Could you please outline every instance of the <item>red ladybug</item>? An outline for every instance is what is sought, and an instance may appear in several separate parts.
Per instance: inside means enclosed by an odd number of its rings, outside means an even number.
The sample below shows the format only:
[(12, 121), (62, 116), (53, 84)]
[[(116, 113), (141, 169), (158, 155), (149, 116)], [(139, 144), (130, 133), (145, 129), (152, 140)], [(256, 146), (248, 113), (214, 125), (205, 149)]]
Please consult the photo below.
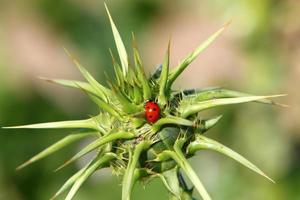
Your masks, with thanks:
[(145, 116), (148, 122), (151, 123), (155, 123), (160, 117), (160, 108), (156, 102), (152, 101), (147, 101), (144, 107), (145, 109)]

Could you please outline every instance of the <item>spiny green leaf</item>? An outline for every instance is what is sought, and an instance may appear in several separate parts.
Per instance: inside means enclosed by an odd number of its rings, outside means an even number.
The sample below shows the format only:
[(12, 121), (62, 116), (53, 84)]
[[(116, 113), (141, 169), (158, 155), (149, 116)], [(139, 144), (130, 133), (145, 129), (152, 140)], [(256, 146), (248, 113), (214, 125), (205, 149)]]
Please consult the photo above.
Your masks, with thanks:
[(200, 123), (199, 127), (198, 127), (199, 129), (201, 134), (202, 134), (207, 131), (211, 128), (216, 125), (218, 121), (222, 118), (222, 115), (209, 119), (205, 120), (201, 120)]
[(119, 65), (113, 64), (115, 74), (117, 81), (119, 87), (123, 88), (124, 86), (124, 82), (122, 72), (118, 66)]
[(139, 53), (137, 47), (134, 35), (132, 33), (133, 41), (133, 47), (134, 59), (136, 68), (137, 76), (138, 80), (141, 82), (143, 89), (143, 94), (144, 100), (147, 100), (151, 98), (151, 90), (146, 76), (144, 70), (142, 66), (142, 64)]
[(50, 200), (54, 200), (56, 198), (65, 191), (72, 186), (75, 182), (75, 181), (79, 179), (81, 175), (85, 172), (88, 167), (89, 167), (93, 160), (90, 161), (90, 162), (77, 172), (66, 181), (63, 185), (55, 194)]
[(172, 169), (167, 171), (162, 174), (159, 174), (157, 175), (162, 181), (170, 193), (177, 197), (177, 199), (181, 199), (180, 197), (181, 191), (179, 183), (177, 174), (178, 172), (178, 168), (176, 167)]
[(106, 153), (101, 157), (96, 159), (96, 161), (89, 166), (80, 176), (80, 177), (76, 179), (76, 180), (70, 191), (65, 199), (66, 200), (72, 200), (76, 193), (84, 182), (100, 167), (103, 165), (105, 165), (110, 161), (115, 158), (115, 155), (112, 153)]
[(122, 110), (127, 113), (130, 114), (135, 113), (139, 111), (140, 111), (140, 109), (137, 105), (133, 104), (130, 100), (123, 92), (118, 89), (120, 88), (114, 87), (114, 94), (115, 96), (119, 101), (122, 107)]
[(92, 95), (89, 95), (90, 98), (98, 105), (99, 109), (103, 110), (109, 113), (113, 116), (119, 119), (121, 119), (121, 116), (119, 112), (109, 104), (110, 103), (105, 102), (97, 97)]
[(68, 145), (85, 137), (87, 137), (92, 135), (96, 135), (99, 133), (93, 132), (88, 132), (84, 133), (72, 134), (67, 136), (50, 146), (44, 150), (27, 161), (21, 165), (17, 167), (17, 170), (19, 170), (25, 167), (30, 164), (48, 156), (54, 153), (59, 150)]
[(226, 28), (229, 24), (230, 23), (227, 23), (220, 29), (212, 35), (199, 46), (182, 61), (179, 64), (171, 73), (169, 77), (169, 88), (170, 88), (172, 84), (177, 78), (186, 68), (196, 57), (212, 43)]
[[(134, 104), (133, 100), (134, 98), (134, 87), (132, 83), (127, 83), (127, 91), (122, 94), (126, 97), (127, 97), (130, 103), (130, 104)], [(130, 72), (129, 74), (128, 72), (128, 78), (129, 76)]]
[(113, 34), (116, 45), (119, 55), (119, 56), (121, 63), (123, 74), (124, 78), (125, 77), (128, 71), (128, 58), (125, 47), (122, 40), (120, 35), (111, 16), (107, 6), (104, 2), (104, 4), (110, 21)]
[(128, 71), (126, 78), (125, 76), (127, 83), (128, 83), (132, 86), (136, 83), (137, 83), (138, 80), (136, 76), (136, 72), (134, 68), (129, 68)]
[(186, 104), (181, 104), (178, 108), (178, 110), (181, 116), (184, 118), (188, 117), (189, 115), (194, 114), (201, 111), (218, 106), (224, 105), (235, 104), (250, 102), (256, 101), (264, 99), (273, 98), (278, 97), (285, 96), (285, 94), (281, 94), (281, 95), (260, 96), (248, 96), (244, 97), (228, 98), (213, 99), (199, 102), (192, 104), (184, 103)]
[(133, 85), (134, 95), (134, 102), (137, 104), (141, 104), (139, 103), (143, 102), (143, 96), (142, 96), (140, 88), (136, 85), (134, 87)]
[(164, 59), (163, 65), (162, 66), (162, 70), (160, 78), (158, 85), (159, 85), (159, 89), (158, 102), (162, 107), (166, 105), (168, 96), (169, 96), (169, 88), (167, 88), (168, 79), (169, 71), (170, 53), (170, 41), (169, 41), (166, 55)]
[(97, 124), (94, 119), (95, 118), (89, 118), (91, 119), (80, 120), (62, 121), (56, 122), (38, 123), (39, 124), (23, 125), (17, 126), (3, 127), (1, 128), (10, 129), (19, 129), (23, 128), (34, 129), (42, 129), (49, 128), (53, 129), (58, 128), (64, 129), (65, 128), (85, 128), (90, 129), (99, 130)]
[(180, 139), (178, 140), (177, 140), (174, 146), (174, 150), (176, 151), (165, 150), (164, 153), (171, 157), (172, 159), (176, 161), (176, 162), (179, 166), (185, 173), (190, 180), (194, 185), (197, 190), (204, 200), (211, 200), (210, 196), (209, 195), (203, 185), (195, 172), (190, 165), (182, 152), (182, 150), (181, 149), (184, 142)]
[(157, 132), (163, 125), (168, 124), (173, 124), (187, 126), (193, 126), (194, 124), (195, 123), (191, 121), (186, 119), (174, 116), (169, 116), (162, 118), (157, 121), (157, 122), (152, 125), (152, 130), (155, 132)]
[(95, 119), (98, 123), (98, 127), (102, 129), (100, 130), (103, 130), (103, 132), (100, 132), (104, 135), (111, 131), (112, 129), (112, 124), (116, 121), (115, 117), (107, 112), (100, 112), (96, 117), (95, 115)]
[(116, 140), (123, 139), (130, 139), (134, 137), (135, 136), (133, 133), (125, 132), (117, 132), (115, 133), (110, 133), (96, 140), (88, 145), (80, 151), (74, 156), (69, 160), (61, 166), (56, 169), (55, 171), (57, 171), (61, 169), (71, 163), (97, 148), (98, 148), (105, 144)]
[[(244, 96), (254, 96), (254, 95), (226, 89), (220, 88), (209, 88), (205, 89), (201, 89), (197, 90), (198, 89), (190, 90), (190, 92), (183, 92), (183, 94), (185, 94), (182, 101), (193, 102), (198, 102), (212, 99), (223, 98), (246, 97)], [(287, 105), (280, 104), (273, 101), (269, 99), (262, 99), (255, 102), (278, 105), (287, 107), (285, 106)]]
[(177, 140), (174, 145), (174, 151), (175, 149), (174, 155), (172, 158), (176, 161), (183, 170), (194, 185), (197, 190), (204, 200), (212, 200), (204, 187), (202, 183), (193, 169), (187, 160), (181, 149), (182, 149), (183, 146), (185, 142), (185, 139), (181, 138)]
[(142, 152), (143, 151), (149, 148), (151, 144), (151, 142), (146, 140), (143, 140), (143, 141), (136, 145), (132, 154), (129, 158), (129, 162), (127, 167), (123, 178), (122, 189), (122, 200), (130, 200), (130, 198), (133, 186), (134, 186), (134, 172), (137, 166), (138, 161)]
[(67, 54), (77, 67), (80, 71), (84, 77), (90, 84), (94, 89), (99, 97), (103, 99), (104, 101), (108, 101), (108, 98), (106, 97), (110, 96), (110, 90), (105, 87), (98, 82), (85, 68), (81, 66), (81, 65), (70, 53), (65, 47), (64, 49)]
[(121, 115), (120, 114), (114, 105), (117, 103), (118, 104), (117, 100), (112, 96), (110, 94), (109, 98), (110, 96), (109, 101), (111, 102), (107, 102), (105, 101), (97, 95), (96, 95), (89, 93), (83, 89), (81, 90), (86, 93), (87, 97), (88, 95), (92, 101), (97, 104), (100, 110), (103, 110), (107, 112), (113, 116), (119, 119), (121, 119)]
[(112, 49), (109, 49), (110, 55), (111, 53), (112, 61), (115, 73), (119, 87), (124, 88), (124, 76), (123, 76), (121, 67), (117, 61), (116, 60), (111, 50)]
[(214, 140), (208, 138), (202, 135), (196, 135), (196, 140), (189, 144), (187, 150), (189, 154), (193, 154), (197, 151), (203, 149), (207, 149), (216, 151), (221, 153), (235, 160), (240, 163), (246, 167), (259, 174), (266, 178), (272, 182), (275, 183), (275, 182), (257, 167), (245, 158), (231, 149), (221, 144)]
[(39, 77), (40, 79), (53, 83), (68, 87), (80, 89), (82, 89), (87, 92), (92, 94), (97, 95), (97, 94), (93, 87), (88, 83), (80, 81), (69, 80), (59, 79), (52, 79), (41, 77)]

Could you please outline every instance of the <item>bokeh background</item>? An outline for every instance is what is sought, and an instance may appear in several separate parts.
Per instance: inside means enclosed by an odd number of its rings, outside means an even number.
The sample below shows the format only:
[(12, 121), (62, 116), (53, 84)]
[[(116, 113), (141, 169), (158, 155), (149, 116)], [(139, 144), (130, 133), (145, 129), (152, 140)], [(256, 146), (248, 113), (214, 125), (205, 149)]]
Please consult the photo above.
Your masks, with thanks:
[[(221, 86), (250, 93), (261, 94), (286, 93), (290, 95), (277, 100), (283, 103), (290, 104), (291, 108), (285, 108), (255, 104), (247, 104), (218, 108), (209, 115), (225, 114), (220, 123), (207, 134), (244, 155), (277, 181), (276, 185), (271, 183), (224, 156), (210, 152), (200, 152), (191, 161), (214, 199), (231, 200), (300, 200), (300, 91), (300, 2), (296, 0), (205, 0), (201, 1), (185, 0), (164, 1), (160, 0), (107, 0), (108, 5), (125, 42), (129, 48), (131, 41), (131, 32), (134, 30), (148, 73), (161, 63), (168, 39), (172, 37), (172, 64), (174, 65), (208, 36), (231, 19), (232, 23), (223, 35), (193, 63), (176, 83), (176, 88), (189, 88), (213, 86)], [(104, 83), (105, 73), (112, 75), (111, 61), (108, 48), (116, 52), (108, 20), (101, 0), (0, 0), (0, 126), (15, 125), (41, 122), (83, 118), (96, 112), (95, 106), (80, 92), (43, 82), (38, 76), (54, 78), (83, 79), (63, 51), (63, 46), (69, 49), (98, 79)], [(56, 167), (75, 153), (83, 144), (75, 144), (21, 171), (16, 172), (15, 167), (50, 144), (67, 134), (65, 130), (0, 130), (0, 200), (40, 200), (49, 199), (67, 178), (73, 174), (86, 160), (81, 161), (57, 173), (52, 172)], [(119, 200), (121, 196), (120, 181), (107, 170), (97, 173), (84, 184), (75, 199), (82, 200), (98, 199)], [(154, 181), (145, 187), (136, 185), (132, 199), (161, 200), (167, 199), (167, 194), (160, 181)]]

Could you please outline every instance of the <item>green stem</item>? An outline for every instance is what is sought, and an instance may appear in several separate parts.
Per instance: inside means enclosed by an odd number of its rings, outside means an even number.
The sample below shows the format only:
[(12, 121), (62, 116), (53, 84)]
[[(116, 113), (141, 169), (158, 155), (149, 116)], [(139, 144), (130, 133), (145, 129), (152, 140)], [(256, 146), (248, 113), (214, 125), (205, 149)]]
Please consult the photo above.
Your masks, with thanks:
[(170, 200), (196, 200), (196, 198), (194, 198), (192, 194), (193, 194), (193, 189), (189, 189), (180, 171), (177, 171), (176, 178), (177, 176), (178, 181), (178, 185), (180, 193), (180, 198), (179, 198), (172, 194), (170, 194)]
[(195, 172), (191, 166), (188, 162), (183, 153), (181, 149), (185, 141), (184, 139), (178, 139), (175, 144), (174, 147), (174, 151), (165, 151), (171, 158), (177, 162), (177, 163), (182, 169), (183, 170), (194, 185), (204, 200), (211, 200), (211, 198), (208, 193), (204, 187), (202, 183)]
[(122, 200), (130, 200), (131, 192), (135, 182), (134, 173), (136, 169), (137, 164), (141, 153), (151, 145), (150, 141), (145, 140), (136, 145), (132, 155), (130, 155), (129, 162), (123, 178), (123, 180), (122, 187), (123, 185), (122, 192)]
[(182, 154), (180, 152), (176, 152), (172, 157), (179, 165), (183, 170), (194, 185), (203, 198), (205, 200), (211, 200), (210, 196), (209, 195), (204, 187), (202, 183), (197, 176), (197, 175), (193, 169)]

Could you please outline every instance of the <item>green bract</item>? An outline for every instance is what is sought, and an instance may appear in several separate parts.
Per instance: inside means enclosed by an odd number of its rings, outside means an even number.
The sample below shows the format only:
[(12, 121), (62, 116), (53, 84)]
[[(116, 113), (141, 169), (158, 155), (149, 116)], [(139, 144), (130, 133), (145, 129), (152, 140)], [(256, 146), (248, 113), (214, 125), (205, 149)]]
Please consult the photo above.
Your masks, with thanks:
[[(193, 189), (188, 187), (181, 173), (184, 172), (204, 200), (211, 199), (201, 182), (187, 160), (200, 150), (207, 149), (219, 152), (231, 158), (273, 182), (269, 177), (249, 161), (237, 153), (214, 140), (207, 138), (203, 134), (217, 123), (222, 116), (218, 116), (210, 119), (202, 119), (197, 115), (202, 111), (224, 105), (254, 102), (269, 104), (277, 104), (268, 99), (284, 95), (255, 96), (235, 91), (219, 88), (195, 89), (179, 91), (172, 89), (173, 83), (192, 61), (216, 39), (225, 29), (226, 25), (212, 35), (171, 70), (169, 65), (170, 55), (170, 45), (168, 46), (166, 54), (161, 66), (149, 77), (145, 74), (139, 53), (134, 42), (133, 48), (134, 56), (134, 65), (129, 64), (125, 47), (107, 8), (106, 7), (119, 56), (120, 65), (113, 56), (113, 65), (115, 72), (116, 80), (107, 87), (96, 81), (87, 70), (80, 65), (78, 61), (67, 52), (86, 80), (86, 82), (68, 80), (48, 79), (45, 80), (65, 86), (79, 89), (86, 93), (99, 107), (99, 114), (88, 119), (69, 121), (55, 122), (9, 127), (5, 128), (76, 128), (80, 129), (79, 133), (69, 135), (46, 149), (18, 167), (20, 169), (53, 153), (74, 142), (91, 136), (94, 140), (61, 166), (59, 169), (79, 159), (92, 151), (97, 152), (96, 156), (73, 176), (69, 178), (56, 194), (53, 199), (69, 189), (67, 200), (72, 199), (80, 187), (95, 171), (108, 167), (112, 168), (114, 173), (122, 177), (122, 200), (130, 200), (133, 187), (137, 181), (159, 177), (170, 193), (170, 199), (185, 200), (196, 199), (192, 197)], [(161, 108), (161, 116), (159, 120), (152, 124), (146, 122), (144, 105), (147, 100), (155, 100)]]

